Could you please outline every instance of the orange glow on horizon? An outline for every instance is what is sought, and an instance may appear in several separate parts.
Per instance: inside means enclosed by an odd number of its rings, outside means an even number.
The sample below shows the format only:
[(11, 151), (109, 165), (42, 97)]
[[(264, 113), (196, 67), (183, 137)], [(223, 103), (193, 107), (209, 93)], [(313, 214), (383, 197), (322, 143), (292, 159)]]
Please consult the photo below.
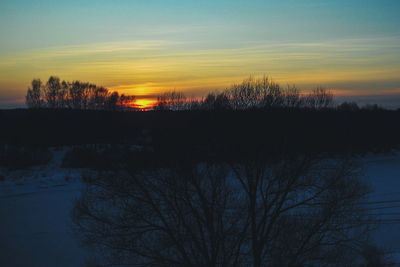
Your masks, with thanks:
[(156, 105), (157, 101), (156, 99), (146, 98), (139, 98), (138, 100), (137, 98), (133, 105), (136, 108), (144, 110), (147, 110), (152, 108)]

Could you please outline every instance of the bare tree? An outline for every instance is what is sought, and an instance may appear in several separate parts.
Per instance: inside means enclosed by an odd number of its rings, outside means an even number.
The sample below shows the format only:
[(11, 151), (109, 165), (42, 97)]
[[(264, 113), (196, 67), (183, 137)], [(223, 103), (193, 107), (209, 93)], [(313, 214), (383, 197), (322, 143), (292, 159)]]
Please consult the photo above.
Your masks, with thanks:
[[(284, 96), (279, 84), (273, 83), (274, 82), (270, 82), (266, 84), (269, 85), (265, 88), (269, 89), (264, 93), (264, 96), (262, 102), (262, 107), (267, 108), (271, 108), (282, 107), (284, 104)], [(269, 81), (264, 82), (265, 83)], [(266, 85), (262, 86), (265, 87), (265, 86)]]
[(229, 110), (232, 108), (228, 95), (224, 92), (217, 94), (214, 105), (214, 108), (217, 110)]
[(69, 83), (63, 80), (61, 83), (61, 87), (59, 92), (57, 96), (57, 107), (60, 108), (67, 108), (68, 106), (69, 98), (68, 93), (69, 95), (69, 87), (70, 87)]
[(208, 93), (206, 97), (202, 100), (202, 103), (203, 109), (209, 110), (213, 110), (215, 108), (215, 104), (217, 96), (217, 95), (218, 94), (210, 92), (212, 93)]
[(228, 92), (223, 92), (221, 93), (210, 93), (203, 99), (202, 104), (202, 108), (208, 110), (230, 110), (231, 108), (231, 102), (227, 93)]
[(141, 172), (110, 174), (86, 179), (88, 186), (75, 208), (74, 217), (78, 230), (87, 242), (110, 252), (112, 262), (116, 264), (128, 264), (140, 266), (336, 266), (356, 256), (347, 257), (362, 239), (366, 230), (362, 227), (363, 216), (361, 202), (366, 193), (366, 187), (359, 181), (356, 168), (350, 161), (322, 160), (312, 157), (302, 157), (270, 161), (253, 161), (230, 164), (229, 168), (224, 165), (211, 165), (203, 164)]
[(87, 83), (83, 83), (79, 81), (75, 81), (70, 84), (69, 91), (69, 107), (73, 109), (86, 109), (88, 104), (88, 94), (89, 92), (87, 91), (88, 85)]
[(289, 108), (298, 108), (302, 107), (304, 101), (303, 98), (300, 93), (300, 90), (294, 86), (288, 86), (283, 92), (283, 106)]
[(44, 102), (43, 99), (43, 87), (42, 83), (40, 79), (33, 79), (31, 83), (31, 87), (28, 88), (26, 98), (26, 105), (30, 108), (39, 108), (43, 107)]
[(57, 108), (59, 107), (59, 103), (58, 101), (60, 97), (59, 95), (61, 91), (61, 85), (60, 80), (59, 78), (55, 76), (51, 76), (48, 80), (46, 84), (44, 92), (45, 98), (47, 105), (47, 107), (52, 108)]
[(282, 107), (284, 104), (284, 97), (283, 92), (278, 84), (272, 81), (266, 76), (256, 79), (252, 77), (245, 79), (242, 83), (234, 85), (230, 89), (225, 92), (229, 97), (231, 104), (233, 108), (241, 110), (255, 108), (267, 108)]
[(172, 92), (166, 92), (158, 96), (157, 97), (157, 103), (155, 109), (158, 110), (175, 110), (173, 111), (183, 110), (187, 109), (187, 100), (185, 96), (182, 92), (170, 91)]
[(111, 92), (106, 100), (105, 109), (108, 110), (117, 110), (118, 106), (119, 96), (118, 92), (113, 92), (112, 94)]
[(121, 94), (119, 98), (118, 105), (119, 109), (123, 110), (130, 107), (133, 103), (137, 97), (129, 95)]
[(269, 89), (270, 83), (267, 77), (263, 77), (262, 79), (255, 79), (252, 77), (247, 78), (242, 83), (233, 85), (230, 90), (227, 91), (227, 93), (234, 109), (238, 109), (240, 110), (259, 107), (260, 103), (266, 96)]
[(328, 263), (331, 259), (335, 264), (339, 260), (338, 256), (331, 257), (330, 252), (354, 246), (356, 239), (364, 235), (356, 235), (356, 230), (362, 230), (362, 216), (360, 202), (367, 192), (365, 186), (358, 180), (356, 170), (353, 164), (347, 161), (336, 163), (321, 161), (313, 158), (303, 157), (299, 159), (288, 159), (270, 164), (251, 162), (234, 166), (235, 174), (247, 196), (249, 228), (249, 237), (251, 241), (251, 258), (252, 266), (320, 266)]
[(209, 165), (196, 168), (162, 169), (155, 171), (130, 175), (119, 174), (114, 176), (102, 176), (88, 180), (89, 186), (75, 207), (74, 216), (79, 231), (84, 234), (86, 241), (110, 252), (110, 259), (113, 264), (144, 266), (241, 266), (244, 234), (244, 230), (238, 227), (243, 218), (238, 208), (240, 195), (227, 186), (227, 168)]
[(105, 109), (105, 105), (109, 96), (109, 92), (106, 88), (102, 87), (98, 87), (93, 85), (92, 87), (88, 87), (91, 89), (90, 93), (90, 98), (89, 103), (90, 109), (99, 110), (103, 110)]
[(201, 110), (202, 108), (202, 101), (194, 97), (193, 97), (186, 99), (186, 109), (189, 110)]
[(329, 108), (333, 107), (333, 94), (327, 90), (323, 88), (317, 88), (312, 91), (306, 98), (306, 106), (313, 109), (320, 109)]

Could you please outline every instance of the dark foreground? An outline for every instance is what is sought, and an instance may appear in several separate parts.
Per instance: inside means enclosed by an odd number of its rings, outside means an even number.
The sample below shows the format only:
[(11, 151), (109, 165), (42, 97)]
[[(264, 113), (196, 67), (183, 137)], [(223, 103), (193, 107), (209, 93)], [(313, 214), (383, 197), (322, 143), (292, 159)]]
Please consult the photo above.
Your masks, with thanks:
[[(86, 170), (78, 187), (83, 189), (71, 209), (72, 226), (79, 239), (100, 252), (86, 266), (94, 266), (98, 263), (115, 265), (186, 266), (385, 266), (392, 263), (386, 256), (398, 249), (391, 240), (375, 239), (373, 229), (381, 223), (397, 226), (398, 217), (383, 217), (390, 204), (397, 205), (398, 200), (371, 195), (375, 188), (383, 188), (389, 184), (380, 178), (399, 171), (392, 167), (370, 171), (368, 163), (360, 162), (360, 154), (391, 152), (399, 145), (399, 111), (365, 111), (349, 112), (329, 110), (280, 110), (233, 112), (100, 112), (61, 110), (30, 110), (2, 111), (0, 117), (3, 126), (0, 164), (4, 169), (2, 189), (16, 189), (11, 178), (17, 170), (30, 168), (28, 181), (63, 181), (62, 187), (75, 180), (68, 175), (69, 170)], [(61, 147), (62, 157), (54, 161), (54, 150), (51, 146)], [(15, 218), (30, 217), (11, 210)], [(15, 243), (10, 241), (1, 245), (7, 249)], [(66, 219), (59, 218), (60, 225), (65, 225)], [(52, 179), (60, 173), (66, 176)], [(59, 162), (53, 169), (51, 162)], [(25, 180), (16, 180), (15, 185)]]

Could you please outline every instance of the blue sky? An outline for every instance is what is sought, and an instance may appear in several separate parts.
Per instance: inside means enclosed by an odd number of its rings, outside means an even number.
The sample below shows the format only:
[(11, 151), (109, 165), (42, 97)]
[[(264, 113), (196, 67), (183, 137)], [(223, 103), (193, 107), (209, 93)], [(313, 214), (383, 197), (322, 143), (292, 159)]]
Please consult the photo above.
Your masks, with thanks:
[(303, 89), (322, 85), (342, 94), (387, 94), (400, 92), (400, 16), (400, 0), (345, 0), (317, 1), (313, 0), (259, 1), (230, 0), (198, 1), (163, 0), (65, 1), (35, 1), (1, 0), (0, 8), (0, 105), (11, 105), (23, 102), (24, 93), (32, 78), (47, 79), (49, 75), (58, 75), (62, 78), (86, 80), (118, 90), (144, 96), (151, 96), (165, 90), (177, 89), (195, 95), (201, 95), (208, 90), (221, 89), (250, 75), (269, 75), (278, 82), (296, 84)]

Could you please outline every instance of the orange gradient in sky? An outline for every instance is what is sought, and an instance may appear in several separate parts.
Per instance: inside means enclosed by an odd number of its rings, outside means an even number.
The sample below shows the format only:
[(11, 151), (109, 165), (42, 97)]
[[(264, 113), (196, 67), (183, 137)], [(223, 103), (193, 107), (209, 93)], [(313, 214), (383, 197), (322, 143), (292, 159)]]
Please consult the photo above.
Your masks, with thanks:
[(397, 38), (362, 38), (360, 39), (341, 39), (322, 42), (286, 43), (281, 42), (245, 43), (238, 44), (234, 47), (192, 46), (190, 42), (158, 41), (117, 41), (109, 43), (95, 43), (38, 48), (15, 53), (4, 53), (0, 50), (0, 106), (5, 104), (12, 105), (23, 104), (26, 89), (32, 79), (41, 78), (45, 82), (52, 74), (68, 81), (78, 80), (91, 82), (122, 94), (137, 96), (138, 106), (147, 108), (154, 104), (154, 97), (167, 91), (182, 91), (188, 98), (205, 96), (210, 91), (223, 90), (235, 83), (239, 83), (250, 75), (257, 77), (267, 75), (283, 86), (295, 84), (302, 90), (308, 90), (321, 86), (333, 90), (337, 93), (350, 95), (395, 93), (400, 86), (400, 80), (398, 74), (400, 70), (400, 43)]

